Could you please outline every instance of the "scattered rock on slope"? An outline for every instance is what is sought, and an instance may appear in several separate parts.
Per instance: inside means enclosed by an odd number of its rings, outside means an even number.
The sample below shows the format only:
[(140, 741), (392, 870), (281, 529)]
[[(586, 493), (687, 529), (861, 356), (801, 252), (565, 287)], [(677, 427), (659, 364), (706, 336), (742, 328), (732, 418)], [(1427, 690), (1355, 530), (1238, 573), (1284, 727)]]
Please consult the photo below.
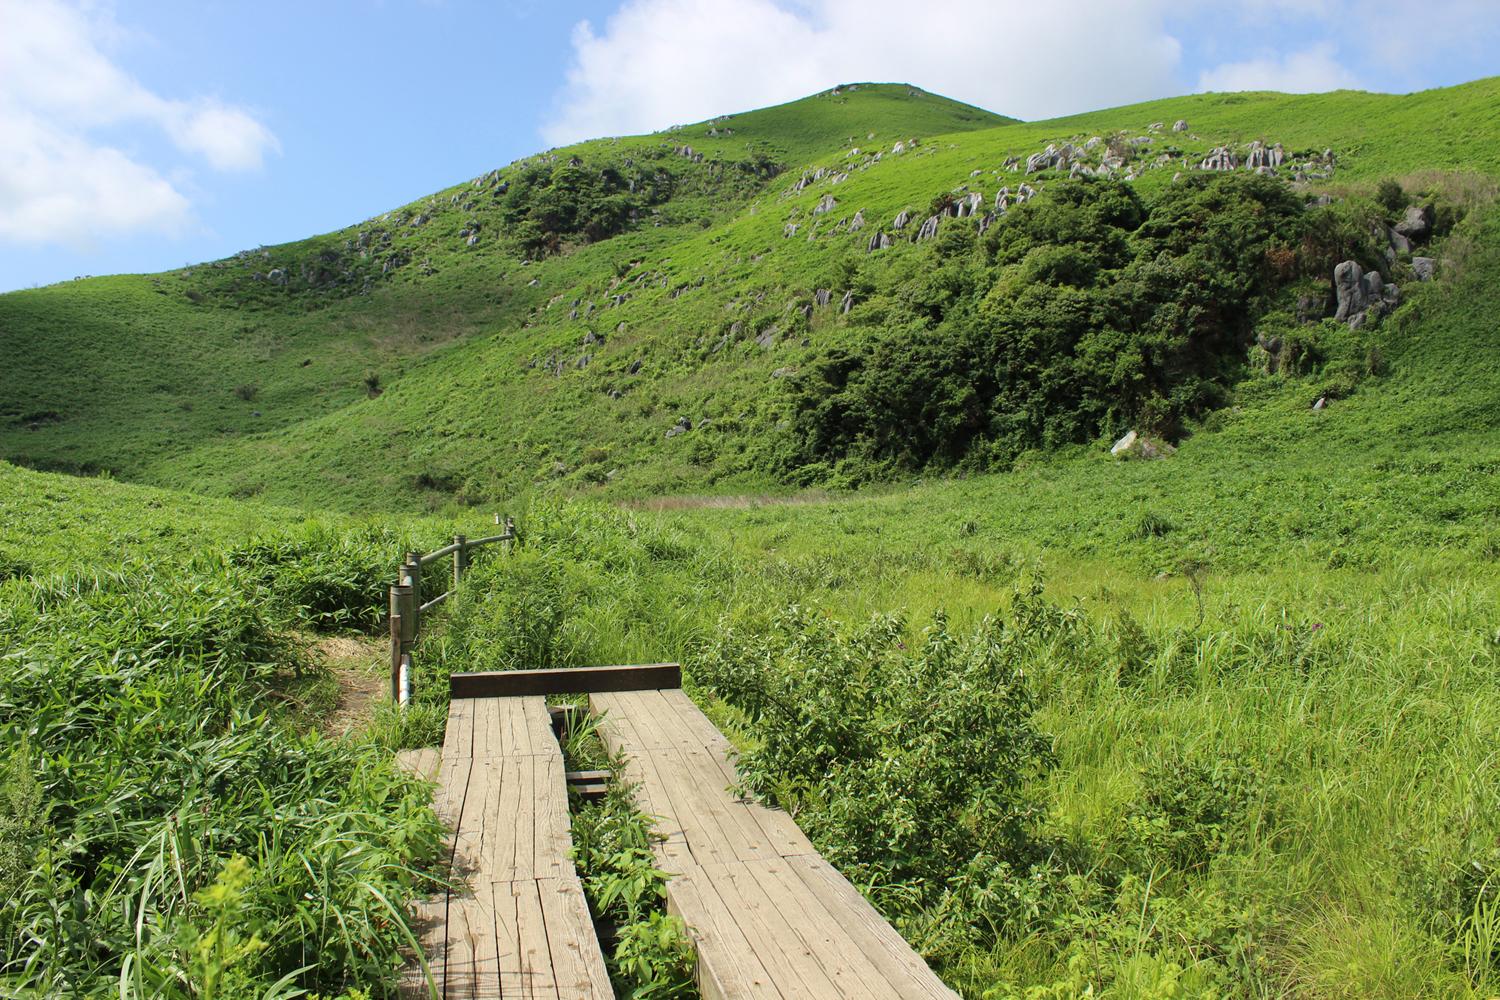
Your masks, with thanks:
[(1117, 457), (1129, 459), (1157, 459), (1166, 457), (1176, 450), (1171, 444), (1131, 430), (1115, 442), (1111, 449), (1111, 454)]
[(1378, 317), (1399, 302), (1399, 289), (1393, 284), (1386, 284), (1378, 271), (1363, 272), (1358, 262), (1349, 259), (1335, 267), (1334, 282), (1338, 305), (1335, 318), (1355, 329)]
[(1424, 242), (1431, 233), (1433, 222), (1433, 212), (1430, 206), (1418, 206), (1414, 205), (1407, 208), (1402, 219), (1393, 227), (1395, 232), (1413, 242)]

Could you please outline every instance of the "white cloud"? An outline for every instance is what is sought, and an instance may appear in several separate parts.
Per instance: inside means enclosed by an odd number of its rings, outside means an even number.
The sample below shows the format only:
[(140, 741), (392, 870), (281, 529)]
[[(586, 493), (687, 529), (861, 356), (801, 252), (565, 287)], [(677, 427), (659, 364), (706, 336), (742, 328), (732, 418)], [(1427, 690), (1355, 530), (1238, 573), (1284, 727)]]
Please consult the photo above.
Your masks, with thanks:
[(903, 81), (1010, 115), (1039, 118), (1172, 94), (1180, 55), (1180, 43), (1165, 29), (1163, 13), (1183, 0), (1054, 0), (1045, 4), (1007, 0), (931, 0), (915, 9), (908, 0), (628, 0), (600, 29), (585, 21), (574, 29), (574, 54), (555, 120), (543, 127), (544, 138), (557, 144), (601, 135), (638, 132), (802, 97), (842, 81)]
[(88, 245), (99, 237), (143, 230), (180, 233), (192, 219), (189, 200), (156, 166), (108, 142), (100, 133), (145, 128), (144, 139), (157, 132), (183, 153), (201, 158), (215, 170), (258, 169), (266, 154), (280, 149), (273, 133), (247, 111), (209, 98), (171, 99), (149, 90), (113, 63), (103, 50), (122, 33), (105, 9), (50, 0), (0, 0), (0, 171), (0, 238), (13, 242)]
[(1319, 43), (1308, 48), (1282, 56), (1269, 56), (1221, 65), (1201, 73), (1198, 86), (1199, 91), (1252, 91), (1267, 90), (1294, 93), (1309, 93), (1360, 87), (1357, 77), (1337, 60), (1335, 47), (1329, 43)]
[(243, 170), (259, 168), (267, 151), (279, 149), (279, 144), (268, 128), (244, 111), (212, 101), (198, 101), (191, 105), (173, 103), (161, 123), (180, 148), (203, 155), (214, 168), (221, 170)]
[(15, 115), (0, 107), (0, 132), (6, 139), (0, 146), (0, 239), (20, 243), (51, 242), (85, 246), (98, 236), (143, 230), (176, 233), (186, 228), (191, 216), (188, 200), (152, 168), (134, 161), (118, 150), (90, 143), (77, 135), (52, 128), (35, 116)]

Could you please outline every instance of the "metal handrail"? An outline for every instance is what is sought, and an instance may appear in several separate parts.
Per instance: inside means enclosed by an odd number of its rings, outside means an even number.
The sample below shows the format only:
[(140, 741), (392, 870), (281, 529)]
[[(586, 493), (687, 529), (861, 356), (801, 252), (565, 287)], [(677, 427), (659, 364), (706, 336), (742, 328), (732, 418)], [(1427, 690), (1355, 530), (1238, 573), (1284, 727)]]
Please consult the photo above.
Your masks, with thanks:
[[(409, 701), (411, 693), (412, 652), (420, 633), (423, 616), (440, 605), (457, 590), (469, 565), (469, 555), (474, 549), (503, 542), (508, 553), (518, 538), (513, 518), (496, 515), (496, 524), (504, 523), (503, 533), (471, 540), (459, 535), (448, 545), (426, 554), (408, 553), (398, 572), (398, 582), (389, 589), (391, 686), (393, 700), (403, 709)], [(453, 559), (452, 583), (448, 589), (423, 602), (421, 588), (422, 568), (449, 556)]]

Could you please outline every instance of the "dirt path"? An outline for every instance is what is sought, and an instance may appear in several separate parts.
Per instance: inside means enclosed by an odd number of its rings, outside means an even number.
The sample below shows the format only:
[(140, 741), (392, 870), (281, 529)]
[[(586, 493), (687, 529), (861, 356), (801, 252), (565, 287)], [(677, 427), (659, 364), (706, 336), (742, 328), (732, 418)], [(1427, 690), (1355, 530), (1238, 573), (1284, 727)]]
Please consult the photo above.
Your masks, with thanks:
[(329, 669), (338, 687), (338, 704), (322, 723), (323, 731), (330, 735), (343, 735), (368, 725), (373, 719), (377, 704), (388, 697), (388, 647), (379, 640), (356, 636), (332, 636), (319, 638), (313, 645), (314, 655)]

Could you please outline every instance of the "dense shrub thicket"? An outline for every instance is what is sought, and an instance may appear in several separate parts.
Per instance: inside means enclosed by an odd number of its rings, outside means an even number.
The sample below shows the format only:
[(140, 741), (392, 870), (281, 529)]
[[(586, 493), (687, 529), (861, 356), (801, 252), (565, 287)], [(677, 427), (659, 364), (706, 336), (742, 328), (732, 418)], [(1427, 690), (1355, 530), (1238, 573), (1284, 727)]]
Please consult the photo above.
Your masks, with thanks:
[(658, 145), (635, 150), (631, 157), (603, 164), (532, 162), (507, 174), (507, 187), (497, 202), (500, 231), (530, 257), (556, 253), (568, 243), (596, 243), (622, 233), (640, 221), (643, 215), (668, 203), (683, 189), (693, 194), (709, 189), (722, 198), (737, 197), (755, 189), (781, 169), (773, 159), (756, 152), (742, 159), (695, 164)]
[(1227, 385), (1241, 371), (1257, 320), (1299, 276), (1331, 273), (1333, 262), (1368, 243), (1332, 209), (1305, 210), (1300, 197), (1281, 181), (1258, 175), (1191, 175), (1144, 201), (1129, 184), (1089, 179), (1062, 181), (1004, 215), (976, 242), (970, 228), (954, 225), (938, 236), (932, 269), (908, 276), (886, 295), (888, 306), (873, 313), (883, 332), (862, 346), (829, 348), (801, 378), (785, 380), (791, 397), (790, 446), (775, 458), (783, 475), (812, 483), (843, 461), (849, 466), (898, 469), (1006, 462), (1025, 449), (1068, 444), (1133, 425), (1171, 436), (1184, 421), (1224, 401)]

